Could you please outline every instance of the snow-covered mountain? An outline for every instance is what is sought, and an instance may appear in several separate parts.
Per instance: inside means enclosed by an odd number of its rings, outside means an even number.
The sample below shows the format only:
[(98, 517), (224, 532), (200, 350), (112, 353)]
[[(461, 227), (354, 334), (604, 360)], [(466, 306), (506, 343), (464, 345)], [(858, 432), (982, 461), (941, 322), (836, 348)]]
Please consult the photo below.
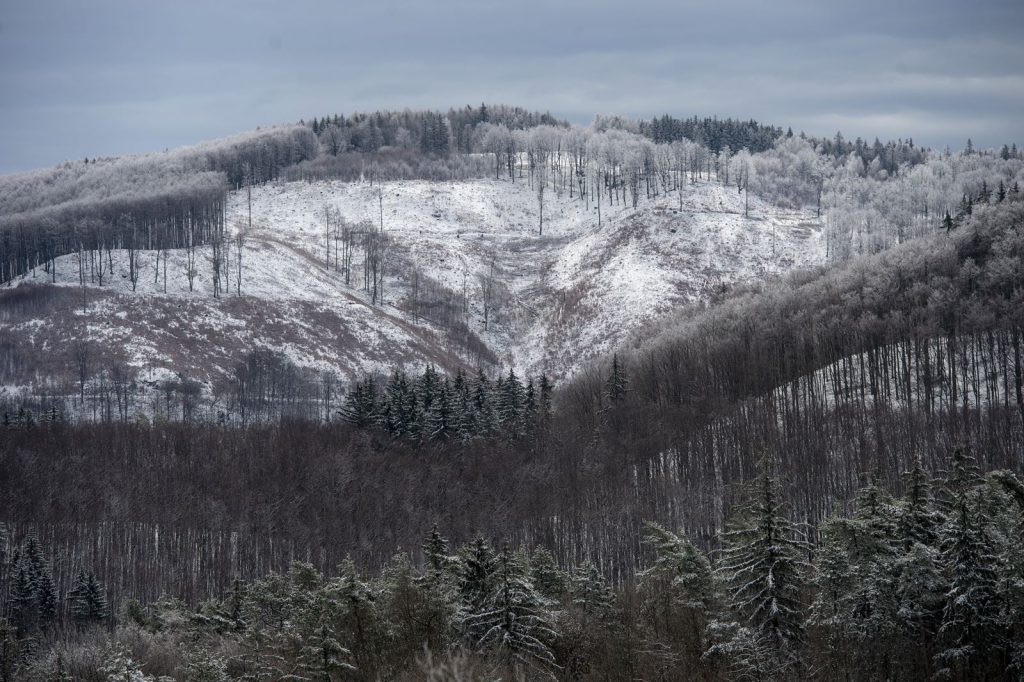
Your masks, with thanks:
[[(226, 214), (229, 233), (243, 232), (241, 293), (236, 285), (237, 243), (232, 241), (227, 277), (232, 291), (213, 297), (211, 246), (199, 247), (196, 257), (198, 272), (190, 291), (185, 250), (168, 252), (166, 262), (153, 251), (136, 252), (140, 270), (133, 292), (127, 251), (110, 252), (114, 275), (80, 288), (78, 255), (58, 257), (55, 277), (38, 269), (14, 284), (56, 282), (48, 317), (9, 315), (8, 332), (36, 354), (88, 339), (138, 370), (141, 378), (188, 377), (211, 387), (253, 349), (279, 350), (299, 366), (331, 371), (347, 381), (367, 372), (432, 363), (447, 367), (513, 367), (519, 372), (564, 378), (627, 342), (630, 336), (685, 304), (704, 300), (718, 288), (824, 262), (825, 249), (822, 225), (812, 212), (780, 211), (750, 196), (749, 217), (744, 217), (744, 197), (734, 188), (704, 180), (641, 203), (609, 206), (605, 195), (600, 209), (566, 193), (546, 192), (541, 235), (537, 194), (526, 182), (502, 180), (449, 182), (407, 181), (387, 183), (301, 182), (268, 184), (251, 189), (251, 229), (246, 189), (230, 194)], [(362, 251), (355, 250), (348, 286), (335, 260), (338, 243), (331, 239), (331, 269), (327, 269), (326, 206), (351, 225), (385, 232), (390, 242), (384, 261), (383, 302), (374, 303), (363, 285)], [(444, 300), (445, 315), (430, 314)]]

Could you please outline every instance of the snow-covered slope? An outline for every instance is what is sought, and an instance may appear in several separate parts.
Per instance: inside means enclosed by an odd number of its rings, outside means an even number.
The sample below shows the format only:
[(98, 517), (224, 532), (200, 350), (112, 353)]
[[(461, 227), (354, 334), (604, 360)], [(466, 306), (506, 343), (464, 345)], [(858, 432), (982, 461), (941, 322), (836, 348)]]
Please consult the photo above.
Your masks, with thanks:
[[(211, 384), (254, 348), (281, 350), (299, 365), (334, 371), (344, 378), (397, 365), (434, 363), (449, 367), (501, 364), (530, 375), (543, 371), (561, 379), (626, 341), (632, 333), (683, 304), (704, 299), (716, 287), (824, 261), (823, 232), (813, 213), (779, 211), (751, 198), (750, 217), (745, 219), (742, 194), (713, 182), (690, 183), (678, 192), (641, 202), (636, 209), (602, 200), (600, 226), (597, 207), (549, 188), (545, 196), (543, 236), (538, 233), (538, 195), (523, 181), (474, 180), (448, 183), (413, 181), (378, 184), (330, 182), (270, 184), (252, 189), (252, 229), (245, 190), (231, 194), (226, 215), (230, 232), (244, 231), (241, 296), (236, 293), (234, 245), (228, 277), (232, 290), (214, 299), (210, 247), (200, 249), (193, 291), (187, 286), (185, 252), (169, 253), (166, 282), (155, 252), (140, 253), (141, 275), (132, 291), (126, 252), (112, 252), (115, 276), (89, 285), (87, 295), (68, 289), (53, 310), (61, 319), (12, 319), (6, 330), (36, 349), (66, 346), (79, 337), (103, 342), (111, 351), (149, 375), (180, 374)], [(384, 302), (376, 306), (362, 289), (362, 252), (354, 256), (351, 288), (336, 269), (325, 270), (324, 207), (333, 206), (348, 222), (383, 227), (391, 242), (385, 264)], [(467, 330), (424, 321), (411, 306), (413, 269), (469, 303), (458, 313)], [(57, 286), (79, 287), (77, 255), (57, 259)], [(483, 281), (492, 271), (495, 285), (485, 330)], [(48, 282), (49, 276), (39, 270), (18, 282)]]

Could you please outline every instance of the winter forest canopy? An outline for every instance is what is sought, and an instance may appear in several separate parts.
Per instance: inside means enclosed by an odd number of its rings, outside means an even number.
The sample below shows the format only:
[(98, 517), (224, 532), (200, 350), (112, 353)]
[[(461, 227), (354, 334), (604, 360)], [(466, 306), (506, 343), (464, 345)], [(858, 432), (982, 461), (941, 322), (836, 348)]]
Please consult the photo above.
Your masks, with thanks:
[[(32, 391), (0, 393), (0, 680), (589, 680), (1018, 679), (1024, 672), (1024, 217), (1024, 154), (1011, 142), (996, 149), (926, 149), (907, 141), (819, 138), (750, 120), (664, 116), (643, 121), (600, 115), (585, 127), (517, 107), (484, 104), (448, 110), (333, 114), (164, 153), (81, 160), (0, 180), (0, 383)], [(555, 244), (569, 239), (552, 227), (555, 200), (585, 211), (586, 220), (626, 231), (609, 258), (628, 250), (650, 216), (691, 214), (691, 190), (752, 232), (770, 210), (790, 212), (794, 232), (820, 229), (825, 254), (816, 267), (716, 286), (564, 377), (521, 370), (487, 342), (511, 316), (530, 314), (539, 290), (513, 291), (495, 245), (466, 229), (449, 238), (480, 241), (485, 268), (446, 279), (406, 260), (385, 216), (385, 186), (417, 180), (425, 192), (479, 179), (515, 188), (527, 198), (524, 229)], [(345, 377), (321, 362), (262, 347), (213, 351), (224, 370), (207, 383), (190, 376), (190, 356), (223, 328), (187, 328), (174, 356), (178, 373), (154, 377), (71, 334), (30, 353), (9, 327), (66, 313), (97, 321), (145, 283), (163, 299), (161, 334), (172, 338), (205, 297), (238, 327), (263, 316), (274, 334), (297, 333), (245, 270), (257, 191), (299, 186), (318, 192), (340, 185), (366, 187), (370, 211), (358, 222), (314, 193), (313, 252), (300, 252), (308, 279), (286, 286), (311, 289), (322, 274), (349, 316), (376, 315), (410, 337), (427, 362), (376, 361)], [(346, 356), (384, 336), (334, 338), (322, 301), (285, 299), (323, 330), (329, 352)], [(260, 245), (274, 258), (294, 247), (283, 233)], [(559, 314), (583, 304), (561, 291)]]
[(828, 219), (830, 256), (839, 261), (855, 254), (874, 253), (942, 226), (944, 218), (962, 219), (970, 201), (988, 201), (1021, 185), (1024, 161), (1015, 143), (996, 150), (975, 150), (969, 140), (962, 151), (920, 149), (911, 141), (849, 141), (838, 132), (834, 139), (816, 139), (752, 121), (664, 117), (642, 122), (598, 115), (588, 128), (572, 127), (548, 114), (532, 113), (515, 107), (482, 105), (440, 112), (383, 112), (314, 118), (311, 123), (270, 129), (171, 152), (134, 157), (70, 161), (52, 169), (0, 177), (0, 280), (6, 281), (33, 268), (45, 267), (60, 255), (116, 248), (173, 248), (220, 243), (225, 238), (216, 216), (229, 189), (276, 180), (428, 178), (442, 181), (493, 174), (535, 184), (542, 218), (545, 190), (565, 191), (589, 202), (637, 202), (699, 177), (708, 177), (781, 206), (813, 206)]

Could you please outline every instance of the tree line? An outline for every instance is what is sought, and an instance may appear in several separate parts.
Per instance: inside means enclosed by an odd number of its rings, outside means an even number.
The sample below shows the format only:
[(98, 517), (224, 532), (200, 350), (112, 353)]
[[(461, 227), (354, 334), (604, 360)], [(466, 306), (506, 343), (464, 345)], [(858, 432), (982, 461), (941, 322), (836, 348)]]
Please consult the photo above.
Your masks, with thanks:
[(0, 281), (6, 281), (40, 267), (55, 278), (54, 261), (61, 255), (79, 253), (79, 277), (83, 278), (82, 252), (88, 252), (90, 278), (103, 273), (96, 263), (103, 250), (120, 249), (158, 251), (206, 244), (222, 236), (223, 210), (228, 189), (275, 180), (284, 168), (316, 155), (316, 138), (304, 125), (262, 131), (166, 153), (66, 163), (54, 168), (0, 178)]
[(460, 368), (453, 377), (441, 376), (431, 365), (418, 376), (410, 377), (403, 371), (396, 369), (382, 387), (372, 376), (356, 382), (347, 395), (339, 413), (341, 419), (355, 426), (364, 428), (377, 427), (395, 437), (406, 437), (415, 442), (455, 439), (463, 441), (500, 434), (506, 438), (516, 439), (531, 436), (547, 425), (550, 419), (554, 386), (543, 373), (536, 382), (531, 378), (524, 384), (511, 368), (506, 376), (499, 376), (493, 381), (481, 370), (471, 379)]

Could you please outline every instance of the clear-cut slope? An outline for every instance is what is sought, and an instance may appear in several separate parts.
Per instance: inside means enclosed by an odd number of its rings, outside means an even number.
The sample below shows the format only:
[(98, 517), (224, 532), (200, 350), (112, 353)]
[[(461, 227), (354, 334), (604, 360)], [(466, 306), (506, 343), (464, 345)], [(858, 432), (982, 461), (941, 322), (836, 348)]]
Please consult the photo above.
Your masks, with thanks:
[[(82, 337), (101, 344), (112, 360), (124, 359), (145, 377), (187, 376), (212, 387), (252, 349), (277, 349), (301, 366), (332, 371), (345, 379), (397, 365), (512, 366), (526, 375), (543, 371), (561, 379), (626, 342), (633, 333), (686, 303), (703, 300), (717, 287), (824, 262), (824, 245), (820, 223), (809, 213), (779, 211), (751, 198), (749, 219), (744, 217), (743, 195), (712, 181), (685, 185), (681, 204), (677, 191), (641, 202), (636, 209), (602, 199), (600, 227), (596, 206), (548, 189), (545, 196), (543, 237), (538, 232), (538, 195), (524, 182), (476, 180), (447, 183), (416, 181), (385, 183), (274, 183), (252, 189), (252, 230), (248, 229), (248, 198), (245, 190), (231, 194), (226, 215), (230, 232), (245, 231), (241, 296), (235, 292), (235, 246), (230, 267), (231, 292), (214, 299), (210, 247), (200, 247), (194, 290), (189, 291), (184, 250), (169, 253), (165, 293), (162, 261), (157, 274), (155, 252), (140, 252), (141, 271), (134, 293), (129, 282), (127, 252), (111, 253), (115, 274), (78, 292), (78, 255), (58, 258), (56, 284), (61, 288), (44, 317), (11, 315), (5, 333), (34, 350), (69, 349)], [(351, 224), (382, 225), (391, 242), (385, 262), (384, 302), (375, 306), (363, 290), (362, 251), (354, 255), (352, 286), (346, 286), (340, 271), (325, 269), (325, 206), (332, 206)], [(424, 320), (413, 305), (413, 270), (420, 272), (420, 292), (428, 279), (441, 285), (453, 301), (464, 293), (468, 303), (455, 317), (471, 332)], [(484, 329), (484, 280), (494, 272), (488, 326)], [(47, 282), (50, 276), (38, 270), (18, 282)]]

